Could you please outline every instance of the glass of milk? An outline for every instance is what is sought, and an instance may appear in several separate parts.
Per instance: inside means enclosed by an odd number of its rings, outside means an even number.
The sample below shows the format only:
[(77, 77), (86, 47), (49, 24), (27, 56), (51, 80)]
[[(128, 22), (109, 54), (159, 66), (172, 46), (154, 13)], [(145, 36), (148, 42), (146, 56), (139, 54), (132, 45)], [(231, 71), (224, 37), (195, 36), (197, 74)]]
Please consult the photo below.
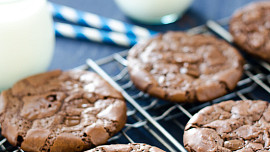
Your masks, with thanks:
[(52, 17), (49, 11), (48, 6), (46, 0), (0, 0), (0, 91), (6, 89), (10, 87), (17, 81), (27, 76), (46, 71), (49, 65), (53, 55), (55, 37), (53, 28)]
[(191, 4), (193, 0), (115, 0), (116, 3), (121, 10), (129, 17), (133, 19), (142, 23), (149, 24), (168, 24), (174, 22), (180, 17), (183, 15), (183, 14)]

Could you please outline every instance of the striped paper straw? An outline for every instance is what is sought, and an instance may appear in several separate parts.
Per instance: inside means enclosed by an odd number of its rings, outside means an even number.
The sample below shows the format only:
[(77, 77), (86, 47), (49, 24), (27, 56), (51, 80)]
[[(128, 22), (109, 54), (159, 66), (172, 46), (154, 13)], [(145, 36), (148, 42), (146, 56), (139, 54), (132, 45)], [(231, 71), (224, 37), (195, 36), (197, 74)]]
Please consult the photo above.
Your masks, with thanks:
[(85, 27), (74, 25), (63, 23), (55, 22), (54, 24), (55, 32), (56, 36), (60, 36), (65, 37), (77, 39), (89, 40), (91, 41), (108, 43), (128, 47), (132, 46), (142, 39), (143, 38), (136, 38), (136, 37), (121, 33), (115, 32), (106, 31), (93, 28)]
[(65, 6), (58, 5), (53, 3), (49, 3), (53, 16), (58, 19), (68, 21), (79, 25), (97, 28), (100, 29), (109, 31), (113, 31), (117, 32), (124, 33), (138, 37), (143, 37), (148, 38), (158, 33), (139, 26), (133, 25), (119, 21), (100, 16), (95, 14), (78, 10)]

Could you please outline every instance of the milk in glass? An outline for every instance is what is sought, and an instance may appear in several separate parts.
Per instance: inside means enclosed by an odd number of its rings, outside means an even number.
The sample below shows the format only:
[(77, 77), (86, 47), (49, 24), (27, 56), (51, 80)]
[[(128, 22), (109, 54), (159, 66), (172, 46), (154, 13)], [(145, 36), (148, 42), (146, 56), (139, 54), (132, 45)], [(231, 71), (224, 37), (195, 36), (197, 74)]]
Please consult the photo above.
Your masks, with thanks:
[(171, 23), (175, 21), (181, 16), (183, 15), (183, 14), (190, 5), (192, 2), (192, 0), (115, 0), (116, 3), (119, 7), (126, 15), (135, 20), (148, 24), (166, 24)]
[(17, 81), (27, 76), (46, 71), (50, 63), (53, 54), (54, 44), (54, 34), (51, 15), (48, 9), (46, 0), (0, 0), (0, 91), (6, 89), (10, 87)]

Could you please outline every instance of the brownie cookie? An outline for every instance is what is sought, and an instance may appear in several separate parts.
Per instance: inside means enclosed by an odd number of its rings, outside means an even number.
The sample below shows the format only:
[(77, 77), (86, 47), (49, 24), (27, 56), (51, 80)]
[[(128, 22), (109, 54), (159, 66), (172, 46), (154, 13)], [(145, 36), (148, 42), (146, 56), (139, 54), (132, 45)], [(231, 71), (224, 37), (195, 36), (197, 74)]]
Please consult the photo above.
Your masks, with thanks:
[(265, 1), (263, 2), (258, 2), (249, 4), (243, 8), (235, 12), (230, 22), (230, 31), (234, 38), (235, 43), (249, 53), (270, 62), (270, 7), (270, 1)]
[(139, 143), (131, 143), (129, 144), (120, 144), (110, 145), (106, 145), (100, 146), (90, 150), (86, 151), (87, 152), (166, 152), (156, 147), (145, 144)]
[(234, 101), (230, 100), (221, 103), (206, 107), (201, 110), (190, 119), (185, 128), (184, 135), (184, 145), (186, 149), (190, 152), (229, 152), (233, 151), (242, 152), (265, 152), (270, 150), (270, 105), (268, 102), (259, 100), (252, 101), (250, 100), (238, 101)]
[(234, 89), (242, 75), (243, 63), (243, 59), (236, 49), (232, 47), (223, 40), (219, 40), (211, 36), (201, 35), (190, 35), (180, 32), (169, 32), (136, 45), (130, 50), (128, 57), (128, 66), (131, 79), (136, 87), (143, 91), (159, 98), (175, 102), (188, 102), (197, 101), (204, 102), (221, 96)]
[(97, 145), (104, 144), (112, 136), (123, 128), (126, 120), (126, 107), (125, 102), (121, 94), (112, 87), (98, 75), (92, 72), (74, 70), (63, 72), (59, 70), (44, 73), (26, 78), (18, 82), (9, 90), (3, 91), (0, 97), (0, 121), (2, 129), (2, 133), (12, 145), (19, 146), (26, 151), (42, 151), (47, 152), (82, 151)]

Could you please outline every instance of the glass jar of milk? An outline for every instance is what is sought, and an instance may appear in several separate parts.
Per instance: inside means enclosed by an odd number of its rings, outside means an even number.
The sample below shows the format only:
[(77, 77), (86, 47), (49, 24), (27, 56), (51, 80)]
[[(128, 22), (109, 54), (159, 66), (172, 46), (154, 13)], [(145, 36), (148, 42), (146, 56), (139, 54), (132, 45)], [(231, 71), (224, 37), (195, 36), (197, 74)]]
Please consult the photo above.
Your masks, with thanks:
[(183, 15), (183, 14), (191, 4), (193, 0), (115, 0), (116, 3), (123, 12), (128, 16), (133, 19), (146, 24), (168, 24), (173, 22)]
[(48, 67), (52, 58), (53, 54), (54, 46), (54, 40), (55, 42), (53, 27), (52, 18), (48, 8), (47, 1), (45, 0), (0, 0), (0, 91), (6, 89), (10, 87), (17, 81), (27, 76), (45, 71)]

